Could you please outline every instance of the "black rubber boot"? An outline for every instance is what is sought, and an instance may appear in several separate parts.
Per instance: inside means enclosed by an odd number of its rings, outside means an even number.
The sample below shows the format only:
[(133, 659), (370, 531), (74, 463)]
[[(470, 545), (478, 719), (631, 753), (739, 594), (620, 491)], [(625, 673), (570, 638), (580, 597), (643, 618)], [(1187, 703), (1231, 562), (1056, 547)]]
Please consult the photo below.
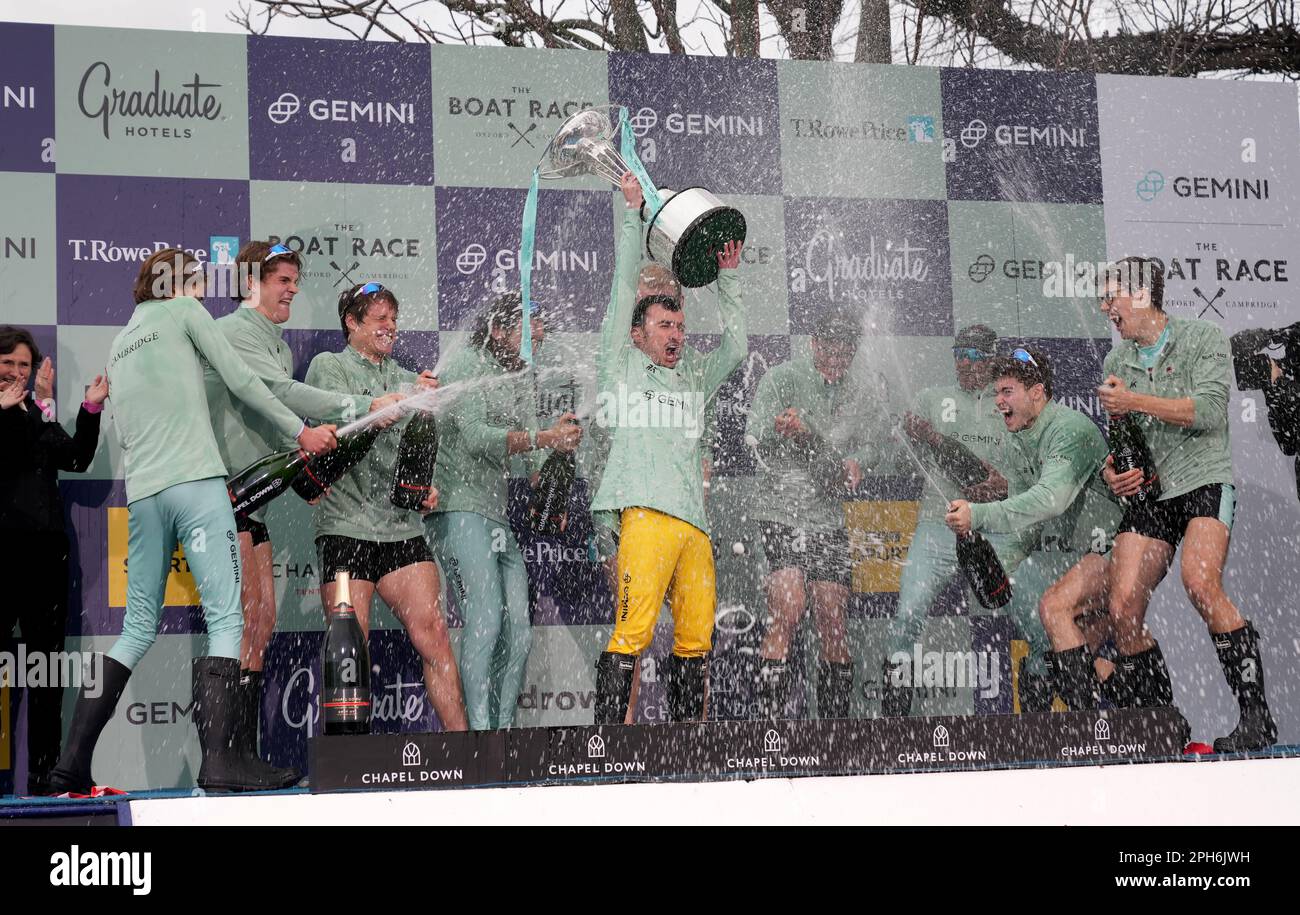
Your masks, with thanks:
[(52, 794), (71, 793), (88, 794), (93, 786), (91, 763), (95, 747), (104, 727), (112, 717), (119, 700), (131, 675), (131, 670), (111, 657), (103, 655), (102, 673), (97, 696), (90, 698), (84, 685), (78, 698), (69, 732), (58, 763), (49, 775), (46, 790)]
[(1121, 655), (1117, 658), (1115, 672), (1107, 682), (1109, 696), (1116, 700), (1117, 708), (1171, 708), (1177, 715), (1178, 738), (1184, 746), (1190, 739), (1190, 725), (1174, 704), (1172, 684), (1165, 660), (1158, 643), (1151, 648), (1131, 656)]
[[(258, 734), (260, 718), (260, 706), (264, 683), (263, 672), (244, 669), (240, 671), (238, 686), (239, 718), (236, 731), (236, 748), (242, 755), (255, 760), (261, 759), (258, 749)], [(281, 788), (294, 786), (302, 779), (301, 773), (291, 767), (277, 767), (267, 764), (278, 776)]]
[(789, 685), (789, 675), (787, 662), (782, 660), (762, 658), (760, 662), (759, 681), (759, 694), (760, 716), (765, 719), (781, 720), (786, 717), (785, 711), (788, 699)]
[(1212, 636), (1227, 681), (1238, 702), (1240, 711), (1239, 723), (1232, 733), (1214, 740), (1214, 751), (1223, 753), (1240, 752), (1264, 749), (1274, 744), (1277, 736), (1277, 728), (1267, 703), (1258, 634), (1251, 623), (1247, 622), (1245, 626), (1231, 632)]
[(854, 671), (852, 663), (823, 662), (819, 664), (817, 687), (818, 711), (818, 719), (844, 719), (849, 717)]
[(1050, 712), (1056, 693), (1054, 683), (1050, 675), (1039, 675), (1028, 670), (1028, 657), (1021, 662), (1018, 681), (1020, 708), (1021, 713), (1037, 713)]
[(636, 656), (604, 651), (599, 657), (596, 666), (596, 677), (595, 724), (623, 724), (627, 713), (636, 661)]
[(882, 668), (881, 705), (881, 716), (891, 718), (909, 716), (915, 688), (908, 686), (894, 686), (894, 673), (905, 665), (894, 665), (886, 662)]
[(704, 712), (705, 685), (707, 670), (707, 660), (703, 657), (684, 658), (672, 654), (668, 660), (669, 679), (668, 684), (668, 700), (670, 720), (674, 722), (702, 721)]
[(1100, 688), (1091, 657), (1085, 645), (1072, 649), (1048, 654), (1049, 671), (1055, 692), (1072, 711), (1098, 709)]
[(276, 769), (240, 751), (237, 731), (241, 714), (239, 695), (239, 663), (237, 659), (216, 657), (199, 657), (192, 662), (193, 715), (202, 751), (202, 765), (196, 782), (204, 791), (221, 792), (273, 790), (285, 787), (283, 775)]

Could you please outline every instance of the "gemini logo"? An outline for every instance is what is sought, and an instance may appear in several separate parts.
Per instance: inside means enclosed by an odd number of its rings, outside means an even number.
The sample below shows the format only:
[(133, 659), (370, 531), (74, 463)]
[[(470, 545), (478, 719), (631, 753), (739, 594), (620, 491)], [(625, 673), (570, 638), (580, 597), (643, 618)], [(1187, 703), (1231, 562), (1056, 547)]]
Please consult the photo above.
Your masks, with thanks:
[(960, 133), (960, 139), (963, 146), (972, 149), (978, 146), (981, 141), (986, 137), (988, 130), (986, 123), (979, 119), (973, 119), (968, 124)]
[(484, 246), (473, 242), (465, 248), (457, 257), (455, 263), (459, 272), (464, 275), (469, 275), (478, 271), (487, 260), (487, 252)]
[(1149, 202), (1153, 200), (1163, 191), (1166, 182), (1163, 174), (1155, 170), (1150, 170), (1137, 182), (1136, 191), (1138, 198), (1144, 202)]
[(629, 123), (636, 137), (642, 137), (658, 124), (658, 114), (654, 109), (647, 107), (642, 107), (633, 115), (629, 115)]
[(977, 147), (991, 132), (997, 144), (1002, 146), (1049, 147), (1081, 147), (1087, 145), (1087, 133), (1084, 128), (1059, 125), (1036, 126), (999, 124), (991, 129), (982, 119), (972, 119), (960, 133), (960, 141), (968, 150)]
[(994, 260), (990, 255), (985, 254), (979, 256), (970, 266), (968, 270), (968, 275), (971, 280), (976, 283), (982, 283), (996, 270), (996, 264)]
[(268, 107), (267, 114), (269, 119), (278, 126), (287, 122), (300, 108), (300, 102), (296, 94), (285, 92)]

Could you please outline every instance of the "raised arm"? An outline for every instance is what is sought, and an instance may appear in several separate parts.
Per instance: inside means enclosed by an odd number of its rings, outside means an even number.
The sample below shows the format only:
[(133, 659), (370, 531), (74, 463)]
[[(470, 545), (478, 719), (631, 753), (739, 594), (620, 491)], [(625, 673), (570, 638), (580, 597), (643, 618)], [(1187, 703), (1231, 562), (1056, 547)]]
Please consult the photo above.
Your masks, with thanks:
[(601, 326), (600, 347), (597, 360), (597, 391), (611, 390), (616, 382), (619, 364), (631, 345), (630, 338), (631, 322), (635, 307), (641, 257), (642, 228), (639, 210), (642, 202), (641, 189), (634, 176), (630, 172), (623, 176), (622, 190), (626, 206), (623, 212), (615, 253), (614, 279), (606, 314)]
[(719, 271), (718, 277), (720, 310), (723, 323), (723, 333), (720, 345), (703, 360), (705, 397), (712, 398), (734, 369), (741, 363), (748, 351), (747, 329), (742, 297), (737, 275), (742, 247), (742, 243), (733, 241), (728, 243), (718, 255)]

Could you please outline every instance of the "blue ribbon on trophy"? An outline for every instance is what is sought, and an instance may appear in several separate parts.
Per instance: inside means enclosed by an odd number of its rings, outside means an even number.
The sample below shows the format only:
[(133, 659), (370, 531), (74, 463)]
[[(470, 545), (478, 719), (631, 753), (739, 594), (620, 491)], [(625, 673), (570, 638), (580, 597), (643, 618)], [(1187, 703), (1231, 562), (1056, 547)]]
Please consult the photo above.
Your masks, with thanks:
[[(522, 217), (520, 256), (520, 276), (524, 314), (520, 354), (527, 362), (532, 360), (531, 309), (531, 290), (539, 181), (590, 175), (601, 177), (618, 187), (624, 174), (630, 171), (637, 177), (644, 199), (641, 216), (646, 228), (646, 255), (670, 269), (684, 287), (694, 288), (710, 284), (717, 276), (716, 254), (729, 241), (743, 242), (747, 234), (744, 216), (701, 186), (676, 191), (655, 187), (637, 153), (635, 138), (625, 106), (600, 106), (586, 109), (566, 119), (548, 145), (532, 175)], [(619, 142), (616, 150), (611, 115), (617, 110)]]

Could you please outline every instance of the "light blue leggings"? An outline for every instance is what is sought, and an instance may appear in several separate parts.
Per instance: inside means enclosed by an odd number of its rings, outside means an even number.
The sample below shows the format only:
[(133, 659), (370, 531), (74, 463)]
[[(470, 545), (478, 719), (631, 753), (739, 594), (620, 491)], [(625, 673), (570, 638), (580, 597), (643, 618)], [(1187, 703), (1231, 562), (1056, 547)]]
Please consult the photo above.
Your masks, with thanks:
[[(900, 582), (898, 610), (890, 628), (886, 659), (901, 651), (911, 657), (915, 643), (919, 641), (932, 605), (938, 596), (960, 572), (957, 564), (955, 535), (942, 522), (922, 521), (917, 525)], [(1038, 602), (1043, 590), (1056, 579), (1047, 577), (1055, 572), (1055, 563), (1047, 563), (1045, 554), (1033, 553), (1033, 560), (1025, 564), (1023, 576), (1020, 570), (1026, 558), (1023, 550), (1010, 535), (987, 534), (1007, 573), (1015, 579), (1012, 600), (999, 612), (1013, 619), (1030, 646), (1029, 669), (1040, 674), (1045, 672), (1045, 654), (1050, 647), (1037, 612)]]
[(156, 639), (172, 555), (179, 541), (199, 591), (208, 632), (208, 656), (239, 659), (243, 625), (240, 589), (240, 557), (235, 521), (224, 479), (218, 477), (176, 484), (156, 494), (128, 504), (129, 516), (127, 607), (121, 635), (107, 654), (132, 670)]
[(509, 526), (473, 512), (437, 512), (427, 521), (430, 543), (440, 563), (449, 593), (454, 593), (464, 619), (459, 663), (469, 725), (472, 731), (512, 727), (532, 639), (527, 574), (520, 548)]

